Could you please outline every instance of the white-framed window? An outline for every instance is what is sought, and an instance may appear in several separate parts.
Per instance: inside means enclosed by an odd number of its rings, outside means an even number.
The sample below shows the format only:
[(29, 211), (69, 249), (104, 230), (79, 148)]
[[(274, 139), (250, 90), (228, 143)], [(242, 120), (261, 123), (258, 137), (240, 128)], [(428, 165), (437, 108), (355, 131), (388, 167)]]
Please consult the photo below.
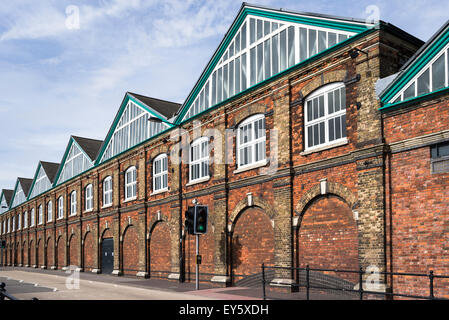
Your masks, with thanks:
[(113, 189), (112, 182), (112, 178), (113, 177), (109, 176), (105, 178), (103, 182), (103, 207), (109, 206), (112, 205)]
[(189, 168), (189, 172), (190, 182), (192, 182), (209, 178), (209, 141), (208, 137), (203, 137), (198, 139), (197, 139), (192, 143), (190, 147)]
[(38, 225), (41, 225), (43, 222), (43, 210), (42, 205), (39, 205), (38, 210)]
[(10, 233), (11, 218), (8, 218), (7, 227), (7, 233)]
[(131, 166), (133, 167), (128, 168), (125, 173), (125, 200), (131, 200), (136, 198), (137, 176), (137, 171), (135, 166)]
[(17, 230), (20, 230), (22, 226), (21, 225), (21, 218), (22, 216), (20, 212), (18, 215), (17, 228)]
[(49, 201), (47, 205), (47, 222), (51, 222), (53, 218), (53, 206), (52, 201)]
[(257, 115), (251, 116), (243, 121), (238, 127), (237, 132), (237, 160), (238, 168), (243, 168), (259, 164), (262, 164), (266, 162), (266, 141), (265, 122), (265, 118), (263, 114), (259, 114)]
[(26, 211), (24, 212), (24, 216), (23, 227), (24, 229), (28, 227), (28, 212)]
[(311, 94), (305, 101), (305, 108), (304, 112), (305, 116), (305, 140), (306, 150), (333, 144), (342, 141), (346, 140), (347, 135), (346, 128), (346, 90), (343, 83), (334, 83), (322, 87)]
[(15, 216), (13, 216), (12, 219), (12, 232), (16, 231), (15, 230)]
[(31, 209), (30, 218), (30, 227), (34, 226), (35, 224), (35, 209), (33, 208)]
[(168, 158), (166, 154), (161, 154), (154, 159), (153, 164), (153, 192), (157, 192), (161, 191), (168, 190)]
[(58, 219), (62, 219), (63, 218), (64, 202), (63, 196), (60, 196), (58, 199)]
[(426, 66), (421, 69), (421, 71), (416, 74), (412, 80), (407, 83), (405, 87), (390, 100), (390, 103), (395, 103), (418, 97), (425, 94), (436, 91), (449, 86), (449, 44), (431, 59)]
[(93, 188), (92, 184), (89, 184), (85, 189), (85, 210), (87, 211), (91, 211), (93, 208)]
[(70, 214), (73, 215), (71, 216), (76, 215), (77, 207), (77, 198), (76, 200), (77, 194), (76, 196), (76, 191), (73, 191), (70, 195), (70, 199), (71, 207)]

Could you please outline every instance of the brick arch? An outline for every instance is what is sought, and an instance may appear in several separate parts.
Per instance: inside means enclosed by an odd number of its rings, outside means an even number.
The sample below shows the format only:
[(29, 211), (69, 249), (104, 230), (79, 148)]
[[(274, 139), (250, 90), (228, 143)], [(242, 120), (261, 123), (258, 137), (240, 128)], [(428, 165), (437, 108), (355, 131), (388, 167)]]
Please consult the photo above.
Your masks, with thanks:
[(52, 237), (49, 235), (46, 241), (45, 246), (46, 263), (44, 264), (48, 267), (53, 266), (54, 264), (54, 242), (51, 242)]
[(168, 219), (160, 219), (150, 224), (151, 226), (148, 238), (148, 259), (149, 273), (150, 277), (166, 278), (171, 271), (174, 256), (173, 255), (177, 250), (172, 246), (178, 242), (173, 237), (174, 234), (173, 229)]
[(25, 239), (22, 244), (22, 248), (23, 252), (22, 257), (22, 266), (29, 265), (28, 254), (28, 243)]
[(159, 222), (165, 222), (169, 225), (170, 233), (172, 233), (172, 229), (170, 221), (166, 215), (162, 213), (160, 215), (160, 219), (158, 219), (158, 215), (157, 214), (153, 216), (153, 217), (149, 223), (149, 231), (147, 235), (148, 239), (150, 237), (153, 230)]
[(253, 204), (252, 206), (248, 206), (247, 199), (246, 197), (237, 203), (229, 218), (230, 222), (229, 222), (232, 227), (233, 229), (239, 217), (247, 208), (255, 207), (258, 207), (268, 216), (270, 220), (274, 220), (275, 212), (274, 208), (263, 199), (259, 197), (253, 196)]
[(347, 74), (346, 70), (335, 70), (328, 72), (324, 72), (321, 77), (316, 77), (312, 80), (307, 83), (300, 91), (300, 95), (302, 95), (302, 97), (307, 97), (309, 94), (323, 86), (329, 84), (336, 82), (344, 82), (347, 76)]
[(84, 234), (82, 242), (83, 267), (84, 271), (91, 271), (94, 267), (95, 244), (94, 242), (95, 240), (93, 233), (91, 231), (88, 231)]
[(80, 265), (80, 259), (78, 247), (79, 243), (79, 233), (75, 232), (71, 234), (70, 235), (68, 242), (68, 247), (69, 265), (74, 265), (79, 267)]
[[(327, 181), (327, 194), (335, 195), (340, 198), (347, 203), (349, 207), (353, 210), (357, 208), (359, 203), (356, 196), (345, 186), (341, 184)], [(322, 196), (320, 187), (319, 183), (308, 190), (302, 197), (297, 204), (295, 208), (295, 215), (301, 217), (304, 213), (308, 205), (312, 203), (315, 198)]]
[(236, 126), (241, 122), (247, 118), (254, 115), (259, 114), (263, 114), (267, 112), (269, 107), (265, 104), (261, 103), (257, 103), (241, 109), (239, 111), (235, 116), (233, 120), (233, 126)]
[(132, 224), (128, 224), (124, 230), (121, 237), (121, 241), (122, 265), (122, 270), (124, 274), (131, 274), (135, 275), (138, 271), (139, 253), (139, 240), (138, 231), (136, 226)]
[[(100, 241), (103, 241), (104, 238), (110, 238), (114, 238), (112, 231), (110, 227), (106, 228), (103, 228), (99, 234), (100, 234)], [(105, 235), (107, 235), (110, 234), (110, 237), (109, 236), (105, 237)]]

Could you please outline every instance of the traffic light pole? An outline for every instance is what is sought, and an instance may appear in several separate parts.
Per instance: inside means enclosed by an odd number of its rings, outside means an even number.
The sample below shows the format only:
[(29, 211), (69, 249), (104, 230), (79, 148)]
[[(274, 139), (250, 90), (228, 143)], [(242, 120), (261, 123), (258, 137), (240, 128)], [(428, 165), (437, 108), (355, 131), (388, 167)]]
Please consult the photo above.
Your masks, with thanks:
[(199, 290), (199, 266), (197, 256), (198, 258), (199, 252), (199, 234), (196, 234), (196, 290)]

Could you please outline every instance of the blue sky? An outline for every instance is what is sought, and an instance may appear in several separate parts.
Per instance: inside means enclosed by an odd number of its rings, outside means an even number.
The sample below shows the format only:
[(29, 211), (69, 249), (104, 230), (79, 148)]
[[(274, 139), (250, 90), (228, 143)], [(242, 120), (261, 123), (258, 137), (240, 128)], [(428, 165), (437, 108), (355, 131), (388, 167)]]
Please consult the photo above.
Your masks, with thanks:
[[(126, 90), (171, 101), (182, 102), (188, 94), (238, 12), (242, 1), (226, 0), (205, 1), (143, 0), (46, 0), (15, 0), (0, 2), (0, 188), (13, 188), (17, 176), (33, 178), (39, 160), (60, 162), (71, 134), (98, 139), (104, 139)], [(358, 18), (367, 18), (370, 13), (366, 10), (371, 4), (379, 7), (380, 19), (389, 22), (426, 41), (447, 19), (448, 0), (404, 1), (391, 0), (373, 1), (322, 1), (279, 1), (262, 0), (249, 2), (256, 4), (301, 11), (323, 13)], [(80, 19), (79, 29), (68, 29), (66, 25), (66, 8), (71, 5), (79, 7)]]

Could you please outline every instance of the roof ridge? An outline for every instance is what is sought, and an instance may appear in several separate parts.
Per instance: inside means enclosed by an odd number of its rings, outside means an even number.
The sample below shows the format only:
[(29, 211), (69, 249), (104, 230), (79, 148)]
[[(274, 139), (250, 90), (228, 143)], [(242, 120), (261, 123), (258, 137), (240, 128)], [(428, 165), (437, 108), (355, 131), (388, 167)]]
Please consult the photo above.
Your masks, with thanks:
[(147, 98), (156, 100), (169, 103), (180, 105), (183, 105), (180, 103), (171, 101), (158, 98), (147, 96), (140, 94), (128, 91), (127, 93), (131, 94), (132, 95), (136, 95), (141, 96)]

